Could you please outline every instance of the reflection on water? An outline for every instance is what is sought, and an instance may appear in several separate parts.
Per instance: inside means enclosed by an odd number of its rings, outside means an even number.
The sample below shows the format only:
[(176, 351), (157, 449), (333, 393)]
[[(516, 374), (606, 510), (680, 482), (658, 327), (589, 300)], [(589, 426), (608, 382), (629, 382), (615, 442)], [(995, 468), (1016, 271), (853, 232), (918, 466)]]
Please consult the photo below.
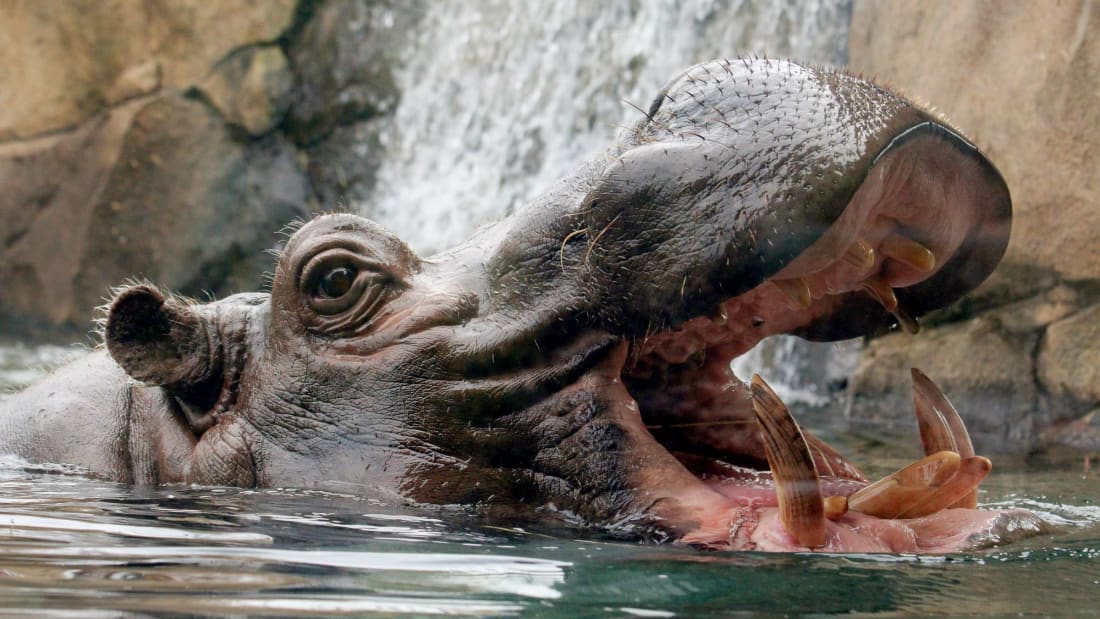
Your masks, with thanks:
[[(1053, 612), (1046, 591), (1056, 592), (1059, 614), (1088, 614), (1100, 587), (1100, 508), (1095, 502), (1096, 473), (1083, 474), (1077, 462), (999, 472), (986, 484), (982, 500), (988, 507), (1028, 507), (1059, 527), (1060, 532), (997, 549), (950, 557), (778, 555), (700, 552), (687, 549), (578, 539), (563, 530), (555, 536), (493, 525), (460, 510), (414, 511), (367, 498), (306, 491), (188, 487), (144, 490), (93, 480), (61, 467), (31, 466), (10, 457), (0, 461), (0, 609), (0, 616), (20, 616), (30, 612), (82, 617), (114, 616), (116, 612), (283, 616), (414, 614), (581, 616), (714, 616), (755, 612), (949, 615)], [(889, 466), (894, 456), (869, 451), (858, 459)]]
[[(119, 612), (251, 616), (412, 615), (537, 616), (725, 616), (742, 613), (913, 615), (1091, 614), (1100, 588), (1100, 475), (1072, 456), (1031, 466), (1001, 458), (983, 488), (982, 501), (987, 508), (1030, 508), (1059, 531), (997, 549), (950, 557), (777, 555), (700, 552), (687, 549), (575, 539), (576, 531), (534, 532), (496, 526), (459, 509), (412, 510), (369, 498), (308, 491), (185, 487), (144, 490), (90, 479), (71, 467), (29, 464), (0, 456), (0, 616), (116, 617)], [(918, 456), (917, 439), (897, 443), (877, 437), (826, 434), (873, 477), (895, 470)], [(0, 348), (0, 388), (18, 386), (80, 351), (66, 348)]]

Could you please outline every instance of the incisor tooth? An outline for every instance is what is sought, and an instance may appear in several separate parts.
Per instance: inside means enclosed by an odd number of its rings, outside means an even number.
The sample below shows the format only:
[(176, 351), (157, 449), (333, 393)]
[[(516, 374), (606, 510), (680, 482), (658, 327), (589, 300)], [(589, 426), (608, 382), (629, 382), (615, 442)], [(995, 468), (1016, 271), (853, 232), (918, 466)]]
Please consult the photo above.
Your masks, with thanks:
[(918, 242), (896, 233), (888, 236), (880, 243), (879, 249), (883, 255), (903, 263), (923, 273), (931, 272), (936, 266), (936, 257), (931, 250)]
[(761, 426), (766, 455), (773, 475), (780, 519), (789, 534), (801, 545), (813, 548), (825, 545), (825, 506), (820, 487), (819, 478), (808, 446), (800, 429), (787, 408), (759, 375), (753, 375), (751, 388), (754, 412)]
[(873, 247), (866, 241), (859, 239), (848, 248), (842, 258), (843, 261), (855, 269), (860, 273), (864, 273), (874, 266), (875, 260), (875, 252)]
[[(945, 450), (929, 455), (922, 459), (857, 491), (848, 497), (848, 506), (851, 511), (856, 511), (882, 518), (897, 518), (900, 514), (921, 511), (921, 506), (928, 504), (929, 498), (935, 496), (941, 487), (954, 478), (959, 470), (961, 459), (957, 453)], [(945, 504), (928, 514), (948, 506)]]
[(710, 320), (713, 325), (720, 326), (725, 325), (728, 320), (728, 313), (725, 304), (719, 303), (712, 314), (710, 316)]
[(810, 289), (806, 280), (802, 278), (796, 278), (792, 279), (777, 279), (772, 281), (777, 287), (787, 298), (792, 306), (792, 309), (803, 310), (808, 309), (812, 302), (812, 298)]
[(893, 290), (885, 280), (880, 276), (876, 275), (866, 279), (862, 284), (862, 288), (889, 312), (893, 313), (897, 310), (898, 304), (896, 296)]
[(932, 514), (950, 507), (956, 507), (968, 496), (976, 493), (976, 489), (981, 481), (988, 475), (992, 467), (991, 462), (980, 455), (962, 459), (957, 471), (951, 478), (925, 497), (923, 501), (899, 513), (897, 517), (902, 518), (917, 518)]
[[(964, 459), (975, 456), (973, 445), (961, 416), (936, 384), (926, 375), (918, 369), (912, 367), (911, 372), (914, 405), (923, 447), (926, 454), (947, 450), (957, 453)], [(950, 507), (975, 508), (977, 504), (977, 493), (974, 489)]]
[(910, 334), (914, 335), (920, 332), (920, 325), (918, 321), (902, 308), (899, 306), (892, 312), (895, 318), (903, 329)]

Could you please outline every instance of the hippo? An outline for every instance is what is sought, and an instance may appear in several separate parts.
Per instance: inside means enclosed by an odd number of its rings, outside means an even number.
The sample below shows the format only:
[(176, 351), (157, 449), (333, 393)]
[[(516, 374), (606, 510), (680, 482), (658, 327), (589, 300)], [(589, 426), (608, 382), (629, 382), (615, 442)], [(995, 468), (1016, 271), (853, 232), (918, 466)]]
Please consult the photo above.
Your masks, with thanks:
[(591, 528), (609, 535), (722, 549), (943, 552), (1006, 539), (1009, 533), (1037, 526), (1028, 512), (977, 510), (974, 492), (990, 462), (974, 453), (959, 416), (929, 378), (914, 370), (914, 394), (926, 458), (872, 485), (852, 462), (798, 424), (764, 381), (743, 382), (731, 372), (731, 361), (774, 333), (828, 342), (901, 328), (916, 332), (922, 316), (959, 298), (987, 278), (1007, 248), (1012, 202), (1002, 175), (972, 143), (941, 119), (870, 82), (841, 71), (778, 60), (747, 58), (696, 64), (671, 80), (604, 154), (578, 167), (529, 204), (449, 250), (423, 258), (378, 224), (349, 213), (329, 213), (293, 226), (277, 258), (270, 289), (199, 304), (138, 280), (113, 291), (102, 322), (103, 347), (7, 400), (0, 418), (0, 449), (33, 461), (77, 464), (93, 475), (135, 485), (184, 484), (316, 488), (368, 495), (415, 505), (461, 505)]

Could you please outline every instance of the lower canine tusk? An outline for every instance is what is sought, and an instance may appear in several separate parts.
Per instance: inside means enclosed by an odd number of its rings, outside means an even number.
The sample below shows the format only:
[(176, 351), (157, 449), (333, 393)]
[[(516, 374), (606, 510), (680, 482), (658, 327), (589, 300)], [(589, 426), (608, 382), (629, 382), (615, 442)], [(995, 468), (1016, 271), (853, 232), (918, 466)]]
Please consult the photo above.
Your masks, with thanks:
[(799, 544), (811, 548), (823, 546), (825, 542), (825, 506), (820, 487), (819, 478), (807, 443), (800, 429), (787, 408), (759, 375), (753, 375), (751, 388), (754, 412), (761, 426), (766, 455), (773, 475), (780, 519), (786, 529)]
[[(974, 457), (975, 453), (969, 434), (960, 415), (939, 387), (928, 376), (918, 369), (912, 367), (911, 372), (914, 407), (923, 447), (926, 454), (947, 450), (957, 453), (963, 458)], [(950, 507), (975, 508), (977, 504), (977, 494), (975, 490)]]

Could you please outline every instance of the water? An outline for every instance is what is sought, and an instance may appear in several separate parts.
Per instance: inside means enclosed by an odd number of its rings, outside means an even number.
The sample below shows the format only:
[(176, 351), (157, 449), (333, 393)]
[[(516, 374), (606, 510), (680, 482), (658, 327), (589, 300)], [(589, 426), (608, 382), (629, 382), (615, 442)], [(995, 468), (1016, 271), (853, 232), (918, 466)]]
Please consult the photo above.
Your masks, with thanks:
[(827, 556), (707, 552), (578, 538), (575, 531), (537, 532), (497, 527), (457, 510), (414, 512), (359, 497), (279, 489), (175, 488), (143, 490), (92, 480), (57, 467), (30, 467), (8, 458), (0, 468), (0, 616), (22, 616), (31, 612), (66, 617), (116, 616), (115, 612), (250, 616), (411, 615), (685, 617), (769, 614), (962, 615), (1045, 614), (1090, 615), (1100, 587), (1100, 511), (1093, 501), (1097, 474), (1085, 476), (1068, 463), (999, 473), (985, 487), (982, 503), (1003, 507), (1028, 507), (1061, 526), (1061, 532), (998, 549), (948, 557), (847, 555)]

